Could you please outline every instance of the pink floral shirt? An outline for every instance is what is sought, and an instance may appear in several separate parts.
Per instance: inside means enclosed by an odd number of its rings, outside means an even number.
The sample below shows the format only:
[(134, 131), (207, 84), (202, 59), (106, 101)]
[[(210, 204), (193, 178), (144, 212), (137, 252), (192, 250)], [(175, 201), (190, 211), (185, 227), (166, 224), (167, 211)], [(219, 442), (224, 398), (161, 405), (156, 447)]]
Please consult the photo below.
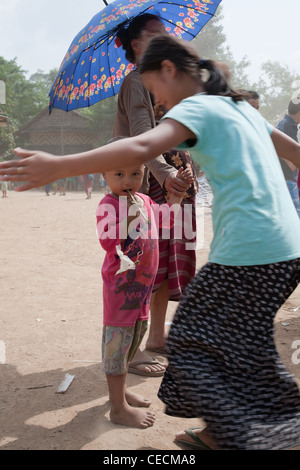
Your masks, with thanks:
[[(174, 217), (169, 203), (158, 205), (146, 195), (140, 193), (136, 193), (141, 203), (141, 215), (129, 224), (127, 235), (127, 219), (128, 211), (126, 198), (118, 198), (110, 193), (101, 200), (96, 212), (98, 237), (102, 247), (106, 252), (102, 268), (103, 290), (103, 324), (107, 326), (133, 326), (137, 320), (147, 320), (149, 316), (149, 307), (153, 284), (157, 272), (159, 259), (158, 236), (157, 226), (170, 227), (174, 222)], [(129, 215), (135, 215), (135, 207), (131, 213), (131, 206)]]

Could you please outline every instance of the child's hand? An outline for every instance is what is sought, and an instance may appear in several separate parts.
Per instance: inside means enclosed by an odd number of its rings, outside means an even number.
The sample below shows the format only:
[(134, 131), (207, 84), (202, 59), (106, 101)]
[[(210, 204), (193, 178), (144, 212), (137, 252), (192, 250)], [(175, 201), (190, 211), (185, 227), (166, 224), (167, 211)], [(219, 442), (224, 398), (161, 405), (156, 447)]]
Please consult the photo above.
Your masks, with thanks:
[(182, 196), (188, 190), (190, 186), (194, 181), (192, 177), (192, 172), (188, 167), (185, 171), (182, 167), (176, 172), (171, 172), (167, 177), (164, 182), (164, 186), (168, 193), (171, 193), (177, 196)]
[(194, 177), (192, 172), (190, 168), (182, 169), (184, 168), (180, 167), (177, 174), (177, 177), (181, 179), (188, 185), (186, 189), (188, 189), (190, 186), (194, 181)]
[(184, 169), (180, 167), (177, 173), (176, 177), (180, 179), (183, 183), (183, 187), (186, 189), (182, 189), (182, 191), (173, 192), (172, 190), (168, 192), (168, 202), (172, 204), (181, 203), (181, 200), (188, 196), (186, 192), (189, 188), (194, 182), (194, 178), (192, 170), (189, 168)]

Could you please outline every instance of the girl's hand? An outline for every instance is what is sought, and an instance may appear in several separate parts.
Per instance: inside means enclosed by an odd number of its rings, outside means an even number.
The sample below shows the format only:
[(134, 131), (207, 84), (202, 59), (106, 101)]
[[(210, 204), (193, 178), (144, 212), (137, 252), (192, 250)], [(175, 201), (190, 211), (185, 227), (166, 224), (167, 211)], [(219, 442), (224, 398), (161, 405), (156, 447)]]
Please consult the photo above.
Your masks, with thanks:
[(21, 160), (12, 160), (0, 163), (0, 179), (7, 181), (16, 181), (27, 182), (15, 190), (19, 191), (23, 191), (43, 186), (64, 176), (59, 173), (59, 157), (40, 151), (31, 151), (18, 148), (13, 151)]

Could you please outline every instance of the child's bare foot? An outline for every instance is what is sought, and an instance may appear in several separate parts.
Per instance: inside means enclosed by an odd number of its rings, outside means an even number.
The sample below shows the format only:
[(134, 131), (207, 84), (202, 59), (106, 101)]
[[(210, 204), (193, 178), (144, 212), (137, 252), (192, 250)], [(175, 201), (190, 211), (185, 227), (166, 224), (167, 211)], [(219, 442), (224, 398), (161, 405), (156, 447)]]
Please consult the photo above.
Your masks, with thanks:
[(110, 418), (113, 423), (118, 424), (130, 426), (138, 428), (147, 428), (154, 425), (155, 418), (155, 414), (148, 410), (147, 411), (133, 408), (127, 404), (123, 407), (115, 410), (112, 409), (110, 413)]
[(145, 398), (140, 395), (135, 393), (128, 390), (127, 389), (125, 395), (127, 403), (131, 406), (136, 407), (148, 407), (151, 405), (151, 401), (149, 399)]

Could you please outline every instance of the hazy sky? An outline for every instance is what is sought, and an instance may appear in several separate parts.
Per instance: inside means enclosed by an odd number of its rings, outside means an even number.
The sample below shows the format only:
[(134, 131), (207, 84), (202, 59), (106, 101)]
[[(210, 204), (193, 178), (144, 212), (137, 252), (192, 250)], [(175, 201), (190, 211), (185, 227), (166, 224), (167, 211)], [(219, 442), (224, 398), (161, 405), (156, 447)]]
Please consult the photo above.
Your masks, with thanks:
[[(58, 68), (70, 44), (75, 36), (104, 5), (103, 0), (0, 0), (0, 55), (9, 60), (16, 58), (19, 66), (30, 74), (40, 70), (47, 72), (54, 68)], [(278, 60), (300, 76), (299, 18), (300, 10), (300, 0), (222, 0), (224, 19), (223, 24), (228, 43), (233, 53), (235, 59), (240, 59), (247, 54), (253, 65), (248, 69), (249, 77), (254, 80), (258, 79), (259, 73), (259, 65), (266, 60)]]

